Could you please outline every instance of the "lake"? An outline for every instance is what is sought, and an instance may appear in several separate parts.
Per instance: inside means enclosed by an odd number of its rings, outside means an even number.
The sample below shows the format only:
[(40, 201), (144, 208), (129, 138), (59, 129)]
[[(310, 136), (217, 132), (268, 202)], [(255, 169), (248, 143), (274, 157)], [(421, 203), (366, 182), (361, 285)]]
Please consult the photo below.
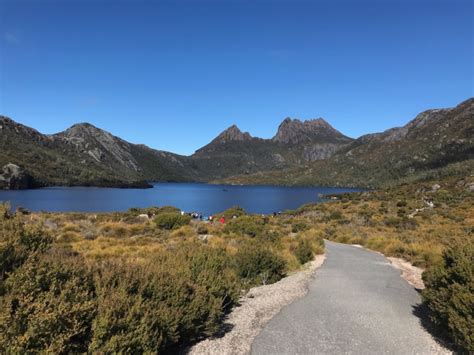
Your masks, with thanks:
[(171, 205), (188, 212), (194, 211), (209, 215), (225, 210), (233, 206), (242, 206), (247, 212), (267, 214), (296, 208), (307, 203), (322, 202), (317, 194), (330, 194), (357, 191), (361, 190), (348, 188), (312, 187), (253, 186), (213, 185), (194, 183), (154, 183), (152, 189), (129, 189), (82, 187), (57, 187), (29, 190), (22, 190), (0, 191), (0, 201), (9, 202), (13, 208), (20, 206), (33, 211), (78, 212), (100, 212), (123, 211), (133, 207), (143, 207)]

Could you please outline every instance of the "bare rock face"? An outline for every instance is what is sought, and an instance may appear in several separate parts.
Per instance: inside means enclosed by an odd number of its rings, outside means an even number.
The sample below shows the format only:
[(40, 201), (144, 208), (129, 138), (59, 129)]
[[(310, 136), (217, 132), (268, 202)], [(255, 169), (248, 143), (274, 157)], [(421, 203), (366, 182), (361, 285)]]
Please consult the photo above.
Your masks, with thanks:
[(349, 143), (352, 139), (345, 136), (334, 128), (322, 118), (302, 121), (297, 119), (286, 118), (280, 125), (276, 134), (272, 139), (273, 142), (289, 145), (297, 145), (307, 143), (312, 143), (316, 142), (321, 143)]
[(220, 135), (215, 138), (213, 142), (218, 143), (225, 143), (233, 141), (248, 141), (252, 140), (252, 136), (247, 132), (243, 132), (235, 125), (233, 125), (227, 129), (220, 134)]
[(137, 163), (130, 151), (129, 144), (121, 139), (111, 134), (88, 123), (82, 123), (74, 125), (65, 131), (55, 135), (55, 138), (62, 139), (75, 146), (84, 153), (86, 153), (99, 163), (103, 163), (105, 159), (116, 162), (134, 171), (140, 171)]
[(34, 181), (32, 177), (28, 174), (21, 168), (14, 164), (10, 163), (3, 166), (0, 175), (0, 189), (7, 189), (12, 190), (25, 189), (34, 188)]
[(335, 154), (337, 150), (341, 148), (341, 145), (330, 143), (324, 143), (322, 144), (317, 144), (304, 146), (303, 155), (303, 159), (310, 162), (318, 160), (322, 160), (330, 158), (331, 156)]

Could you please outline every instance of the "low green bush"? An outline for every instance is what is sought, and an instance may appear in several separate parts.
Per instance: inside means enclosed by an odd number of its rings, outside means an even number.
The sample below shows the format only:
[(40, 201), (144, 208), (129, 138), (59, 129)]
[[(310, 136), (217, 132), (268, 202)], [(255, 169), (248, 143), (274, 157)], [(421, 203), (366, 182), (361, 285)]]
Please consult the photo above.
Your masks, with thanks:
[(88, 350), (93, 353), (114, 353), (118, 352), (149, 353), (171, 353), (179, 346), (196, 340), (204, 335), (210, 336), (218, 332), (224, 314), (232, 305), (236, 303), (240, 293), (240, 285), (231, 260), (222, 249), (212, 249), (193, 242), (183, 246), (173, 254), (163, 253), (149, 263), (142, 265), (111, 262), (99, 266), (96, 272), (96, 287), (98, 307), (97, 316), (94, 320), (92, 328), (93, 336)]
[(306, 239), (300, 239), (297, 246), (294, 251), (294, 253), (300, 263), (300, 264), (304, 264), (314, 259), (314, 254), (312, 246), (310, 242)]
[(217, 215), (219, 217), (217, 218), (223, 217), (227, 220), (229, 220), (233, 218), (234, 216), (239, 217), (243, 216), (247, 214), (245, 210), (241, 207), (237, 206), (234, 206), (221, 213)]
[(443, 256), (443, 260), (441, 264), (431, 268), (423, 274), (423, 279), (427, 288), (422, 293), (423, 299), (426, 303), (431, 311), (431, 316), (433, 321), (442, 328), (447, 330), (447, 333), (455, 344), (463, 351), (474, 353), (474, 242), (471, 238), (470, 240), (459, 241), (444, 251)]
[(344, 218), (342, 213), (339, 211), (334, 211), (330, 213), (328, 217), (328, 220), (340, 220)]
[(158, 207), (138, 208), (132, 208), (128, 210), (128, 213), (135, 216), (142, 214), (157, 215), (163, 213), (181, 213), (180, 209), (177, 208), (173, 206), (161, 206), (163, 207)]
[(89, 271), (80, 257), (67, 251), (54, 249), (44, 254), (36, 254), (31, 257), (7, 279), (6, 284), (7, 293), (0, 300), (0, 349), (2, 353), (54, 353), (58, 354), (86, 352), (91, 335), (90, 331), (92, 322), (96, 313), (96, 308), (93, 279)]
[(405, 207), (407, 206), (407, 202), (404, 200), (399, 200), (396, 204), (397, 207)]
[(308, 224), (304, 222), (300, 221), (299, 221), (292, 224), (292, 231), (293, 233), (297, 233), (303, 231), (304, 231), (310, 228)]
[(235, 256), (236, 267), (239, 277), (245, 280), (251, 285), (266, 284), (275, 282), (281, 279), (285, 274), (286, 263), (281, 257), (259, 245), (248, 245), (248, 246), (241, 248)]
[[(205, 336), (210, 336), (219, 331), (223, 316), (237, 301), (241, 288), (234, 260), (222, 249), (210, 248), (196, 242), (182, 245), (174, 252), (163, 252), (145, 264), (116, 261), (86, 263), (82, 257), (71, 251), (47, 244), (42, 248), (41, 233), (28, 234), (14, 217), (0, 218), (1, 228), (2, 264), (4, 268), (2, 294), (0, 298), (0, 353), (153, 353), (174, 352), (176, 348)], [(13, 252), (14, 258), (6, 258), (8, 252)]]
[(176, 229), (182, 226), (190, 224), (191, 217), (187, 215), (182, 215), (178, 213), (172, 212), (164, 212), (159, 214), (154, 218), (154, 222), (158, 228), (163, 229), (169, 230)]
[(5, 204), (0, 204), (0, 297), (2, 294), (5, 280), (9, 274), (13, 272), (24, 264), (30, 257), (36, 253), (40, 253), (50, 248), (53, 239), (36, 226), (28, 227), (23, 224), (16, 215), (10, 215), (9, 210), (9, 206)]
[(238, 218), (232, 219), (226, 224), (225, 231), (228, 233), (233, 232), (231, 233), (242, 234), (252, 237), (258, 236), (264, 232), (265, 226), (265, 222), (261, 216), (256, 216), (246, 215)]
[(209, 233), (208, 229), (205, 225), (201, 224), (199, 224), (199, 226), (197, 228), (197, 233), (200, 235), (204, 235)]
[(383, 222), (386, 226), (404, 230), (413, 230), (417, 228), (418, 224), (418, 222), (413, 218), (409, 218), (406, 216), (399, 217), (401, 216), (397, 217), (388, 217), (383, 220)]
[(93, 323), (93, 337), (89, 349), (93, 353), (118, 353), (122, 352), (143, 353), (154, 353), (169, 352), (177, 345), (196, 340), (199, 335), (213, 335), (218, 328), (223, 312), (222, 299), (207, 291), (205, 287), (194, 282), (183, 274), (180, 269), (171, 271), (164, 270), (158, 266), (118, 265), (111, 269), (104, 270), (98, 280), (98, 314)]

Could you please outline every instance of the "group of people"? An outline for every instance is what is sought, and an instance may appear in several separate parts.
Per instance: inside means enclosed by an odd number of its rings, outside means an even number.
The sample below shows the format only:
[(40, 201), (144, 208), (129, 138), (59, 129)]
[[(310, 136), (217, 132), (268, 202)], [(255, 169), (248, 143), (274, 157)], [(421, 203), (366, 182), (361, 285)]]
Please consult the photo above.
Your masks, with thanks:
[[(181, 211), (181, 215), (185, 215), (190, 216), (193, 220), (197, 220), (206, 222), (211, 223), (211, 224), (215, 222), (219, 223), (223, 225), (227, 222), (225, 217), (223, 216), (216, 216), (212, 215), (208, 216), (204, 216), (202, 213), (193, 211), (194, 212), (189, 212)], [(270, 216), (275, 217), (276, 217), (282, 214), (282, 213), (283, 212), (279, 211), (277, 212), (273, 212)], [(262, 217), (265, 222), (267, 222), (269, 216), (266, 215), (262, 214)], [(232, 218), (233, 219), (237, 218), (237, 215), (233, 215)]]
[[(226, 223), (226, 220), (224, 216), (221, 216), (218, 220), (219, 223), (224, 224)], [(211, 215), (210, 217), (209, 215), (208, 221), (211, 223), (213, 223), (216, 218), (215, 217)]]
[(186, 215), (190, 216), (193, 219), (198, 219), (202, 221), (204, 218), (202, 214), (197, 212), (187, 212), (181, 211), (181, 215)]
[[(198, 212), (189, 212), (181, 211), (181, 215), (187, 215), (191, 217), (192, 219), (213, 223), (215, 222), (217, 217), (216, 217), (212, 215), (208, 216), (203, 216), (203, 214)], [(224, 224), (226, 223), (226, 220), (224, 216), (221, 216), (218, 220), (219, 223)], [(281, 215), (283, 213), (280, 211), (276, 212), (273, 212), (272, 215), (274, 217)], [(262, 215), (262, 218), (266, 219), (269, 218), (265, 215)], [(232, 219), (238, 218), (237, 217), (237, 216), (233, 214)]]
[[(181, 211), (181, 215), (187, 215), (191, 217), (192, 219), (209, 222), (209, 223), (213, 223), (216, 219), (217, 218), (212, 215), (210, 216), (203, 216), (203, 214), (202, 213), (194, 212), (189, 212)], [(221, 216), (218, 220), (219, 223), (224, 224), (226, 223), (226, 221), (225, 217)], [(233, 218), (236, 218), (236, 216), (233, 216)]]

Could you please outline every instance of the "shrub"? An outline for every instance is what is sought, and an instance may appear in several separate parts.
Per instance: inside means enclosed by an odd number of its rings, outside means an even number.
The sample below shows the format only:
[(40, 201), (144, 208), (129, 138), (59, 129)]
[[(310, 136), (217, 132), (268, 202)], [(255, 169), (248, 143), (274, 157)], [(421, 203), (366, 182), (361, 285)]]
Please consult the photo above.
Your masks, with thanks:
[(163, 207), (158, 207), (138, 208), (132, 208), (128, 210), (128, 213), (132, 215), (132, 216), (136, 216), (140, 214), (157, 215), (163, 213), (180, 213), (180, 209), (177, 208), (172, 206), (161, 206)]
[(299, 221), (300, 222), (293, 223), (292, 226), (292, 231), (293, 233), (297, 233), (309, 229), (309, 225), (308, 227), (307, 223)]
[(117, 352), (154, 353), (170, 352), (178, 346), (191, 342), (205, 335), (210, 336), (218, 331), (224, 312), (237, 301), (239, 293), (239, 285), (231, 268), (230, 260), (223, 250), (215, 250), (193, 244), (184, 246), (174, 254), (164, 253), (148, 264), (143, 265), (119, 263), (108, 263), (101, 266), (97, 273), (98, 314), (93, 324), (93, 338), (89, 348), (91, 353), (113, 353)]
[(8, 205), (0, 205), (0, 296), (2, 293), (3, 285), (3, 281), (7, 278), (10, 273), (14, 271), (26, 262), (29, 257), (37, 253), (41, 253), (49, 248), (52, 242), (52, 238), (46, 234), (40, 227), (35, 226), (31, 227), (27, 227), (21, 222), (17, 216), (11, 216), (8, 212), (9, 208)]
[(56, 241), (60, 243), (69, 243), (73, 242), (78, 241), (81, 239), (81, 235), (78, 233), (70, 231), (69, 231), (62, 234), (57, 237)]
[(258, 239), (264, 241), (262, 242), (266, 242), (275, 243), (279, 241), (279, 240), (282, 236), (284, 232), (280, 229), (271, 229), (265, 228), (263, 232), (259, 236), (258, 234)]
[(427, 288), (422, 293), (423, 298), (431, 311), (432, 320), (442, 328), (447, 329), (447, 333), (456, 345), (466, 352), (474, 352), (474, 240), (459, 242), (445, 250), (443, 254), (443, 262), (439, 265), (432, 268), (423, 274), (423, 279)]
[(303, 264), (314, 259), (314, 256), (312, 246), (310, 242), (306, 239), (300, 239), (297, 246), (294, 251), (294, 253), (300, 263)]
[(242, 234), (247, 235), (251, 237), (255, 237), (261, 234), (264, 230), (265, 226), (264, 220), (259, 216), (242, 216), (235, 219), (231, 219), (227, 224), (225, 228), (225, 232), (232, 232), (238, 234)]
[(239, 250), (235, 257), (237, 271), (239, 276), (250, 284), (266, 284), (275, 282), (279, 280), (284, 276), (286, 265), (284, 260), (279, 256), (268, 250), (256, 245), (249, 245)]
[(164, 207), (155, 208), (157, 207), (153, 208), (146, 209), (146, 212), (144, 213), (148, 213), (157, 215), (165, 213), (173, 213), (180, 214), (181, 210), (173, 206), (162, 206)]
[(397, 212), (397, 216), (400, 217), (404, 217), (406, 214), (406, 210), (403, 208), (399, 208)]
[(123, 224), (116, 222), (108, 222), (101, 228), (101, 232), (105, 235), (107, 236), (119, 238), (123, 238), (127, 236), (128, 234), (128, 230)]
[(407, 202), (405, 200), (401, 200), (397, 202), (396, 205), (398, 207), (405, 207), (407, 206)]
[(182, 215), (177, 213), (171, 212), (166, 212), (158, 214), (155, 218), (154, 222), (159, 228), (168, 230), (175, 229), (190, 223), (191, 217), (187, 215)]
[(231, 218), (235, 216), (238, 217), (245, 216), (247, 213), (243, 208), (238, 206), (235, 206), (228, 209), (223, 212), (218, 214), (219, 217), (223, 217), (227, 220), (233, 219)]
[(343, 219), (343, 216), (341, 212), (339, 211), (334, 211), (330, 213), (328, 217), (329, 220), (339, 220)]
[(1, 300), (0, 315), (0, 350), (7, 353), (34, 353), (38, 352), (53, 353), (78, 353), (87, 351), (87, 346), (90, 336), (90, 328), (95, 314), (94, 291), (93, 278), (80, 257), (60, 250), (53, 250), (45, 254), (33, 256), (20, 268), (15, 271), (6, 281), (7, 293)]
[(208, 229), (205, 225), (201, 224), (200, 223), (197, 229), (197, 233), (200, 235), (204, 235), (209, 233)]
[(224, 311), (230, 310), (228, 309), (237, 302), (240, 292), (240, 284), (237, 278), (232, 261), (226, 253), (224, 249), (218, 249), (201, 247), (198, 250), (196, 246), (190, 245), (188, 250), (182, 248), (181, 251), (186, 254), (190, 264), (189, 269), (191, 273), (191, 277), (193, 281), (204, 287), (214, 296), (220, 299)]
[(396, 217), (386, 217), (388, 218), (384, 218), (383, 222), (386, 226), (391, 227), (397, 228), (400, 223), (400, 218)]
[(409, 218), (405, 216), (401, 218), (399, 217), (389, 217), (384, 219), (383, 221), (386, 226), (395, 228), (399, 229), (412, 230), (416, 229), (418, 225), (418, 222), (413, 218)]

